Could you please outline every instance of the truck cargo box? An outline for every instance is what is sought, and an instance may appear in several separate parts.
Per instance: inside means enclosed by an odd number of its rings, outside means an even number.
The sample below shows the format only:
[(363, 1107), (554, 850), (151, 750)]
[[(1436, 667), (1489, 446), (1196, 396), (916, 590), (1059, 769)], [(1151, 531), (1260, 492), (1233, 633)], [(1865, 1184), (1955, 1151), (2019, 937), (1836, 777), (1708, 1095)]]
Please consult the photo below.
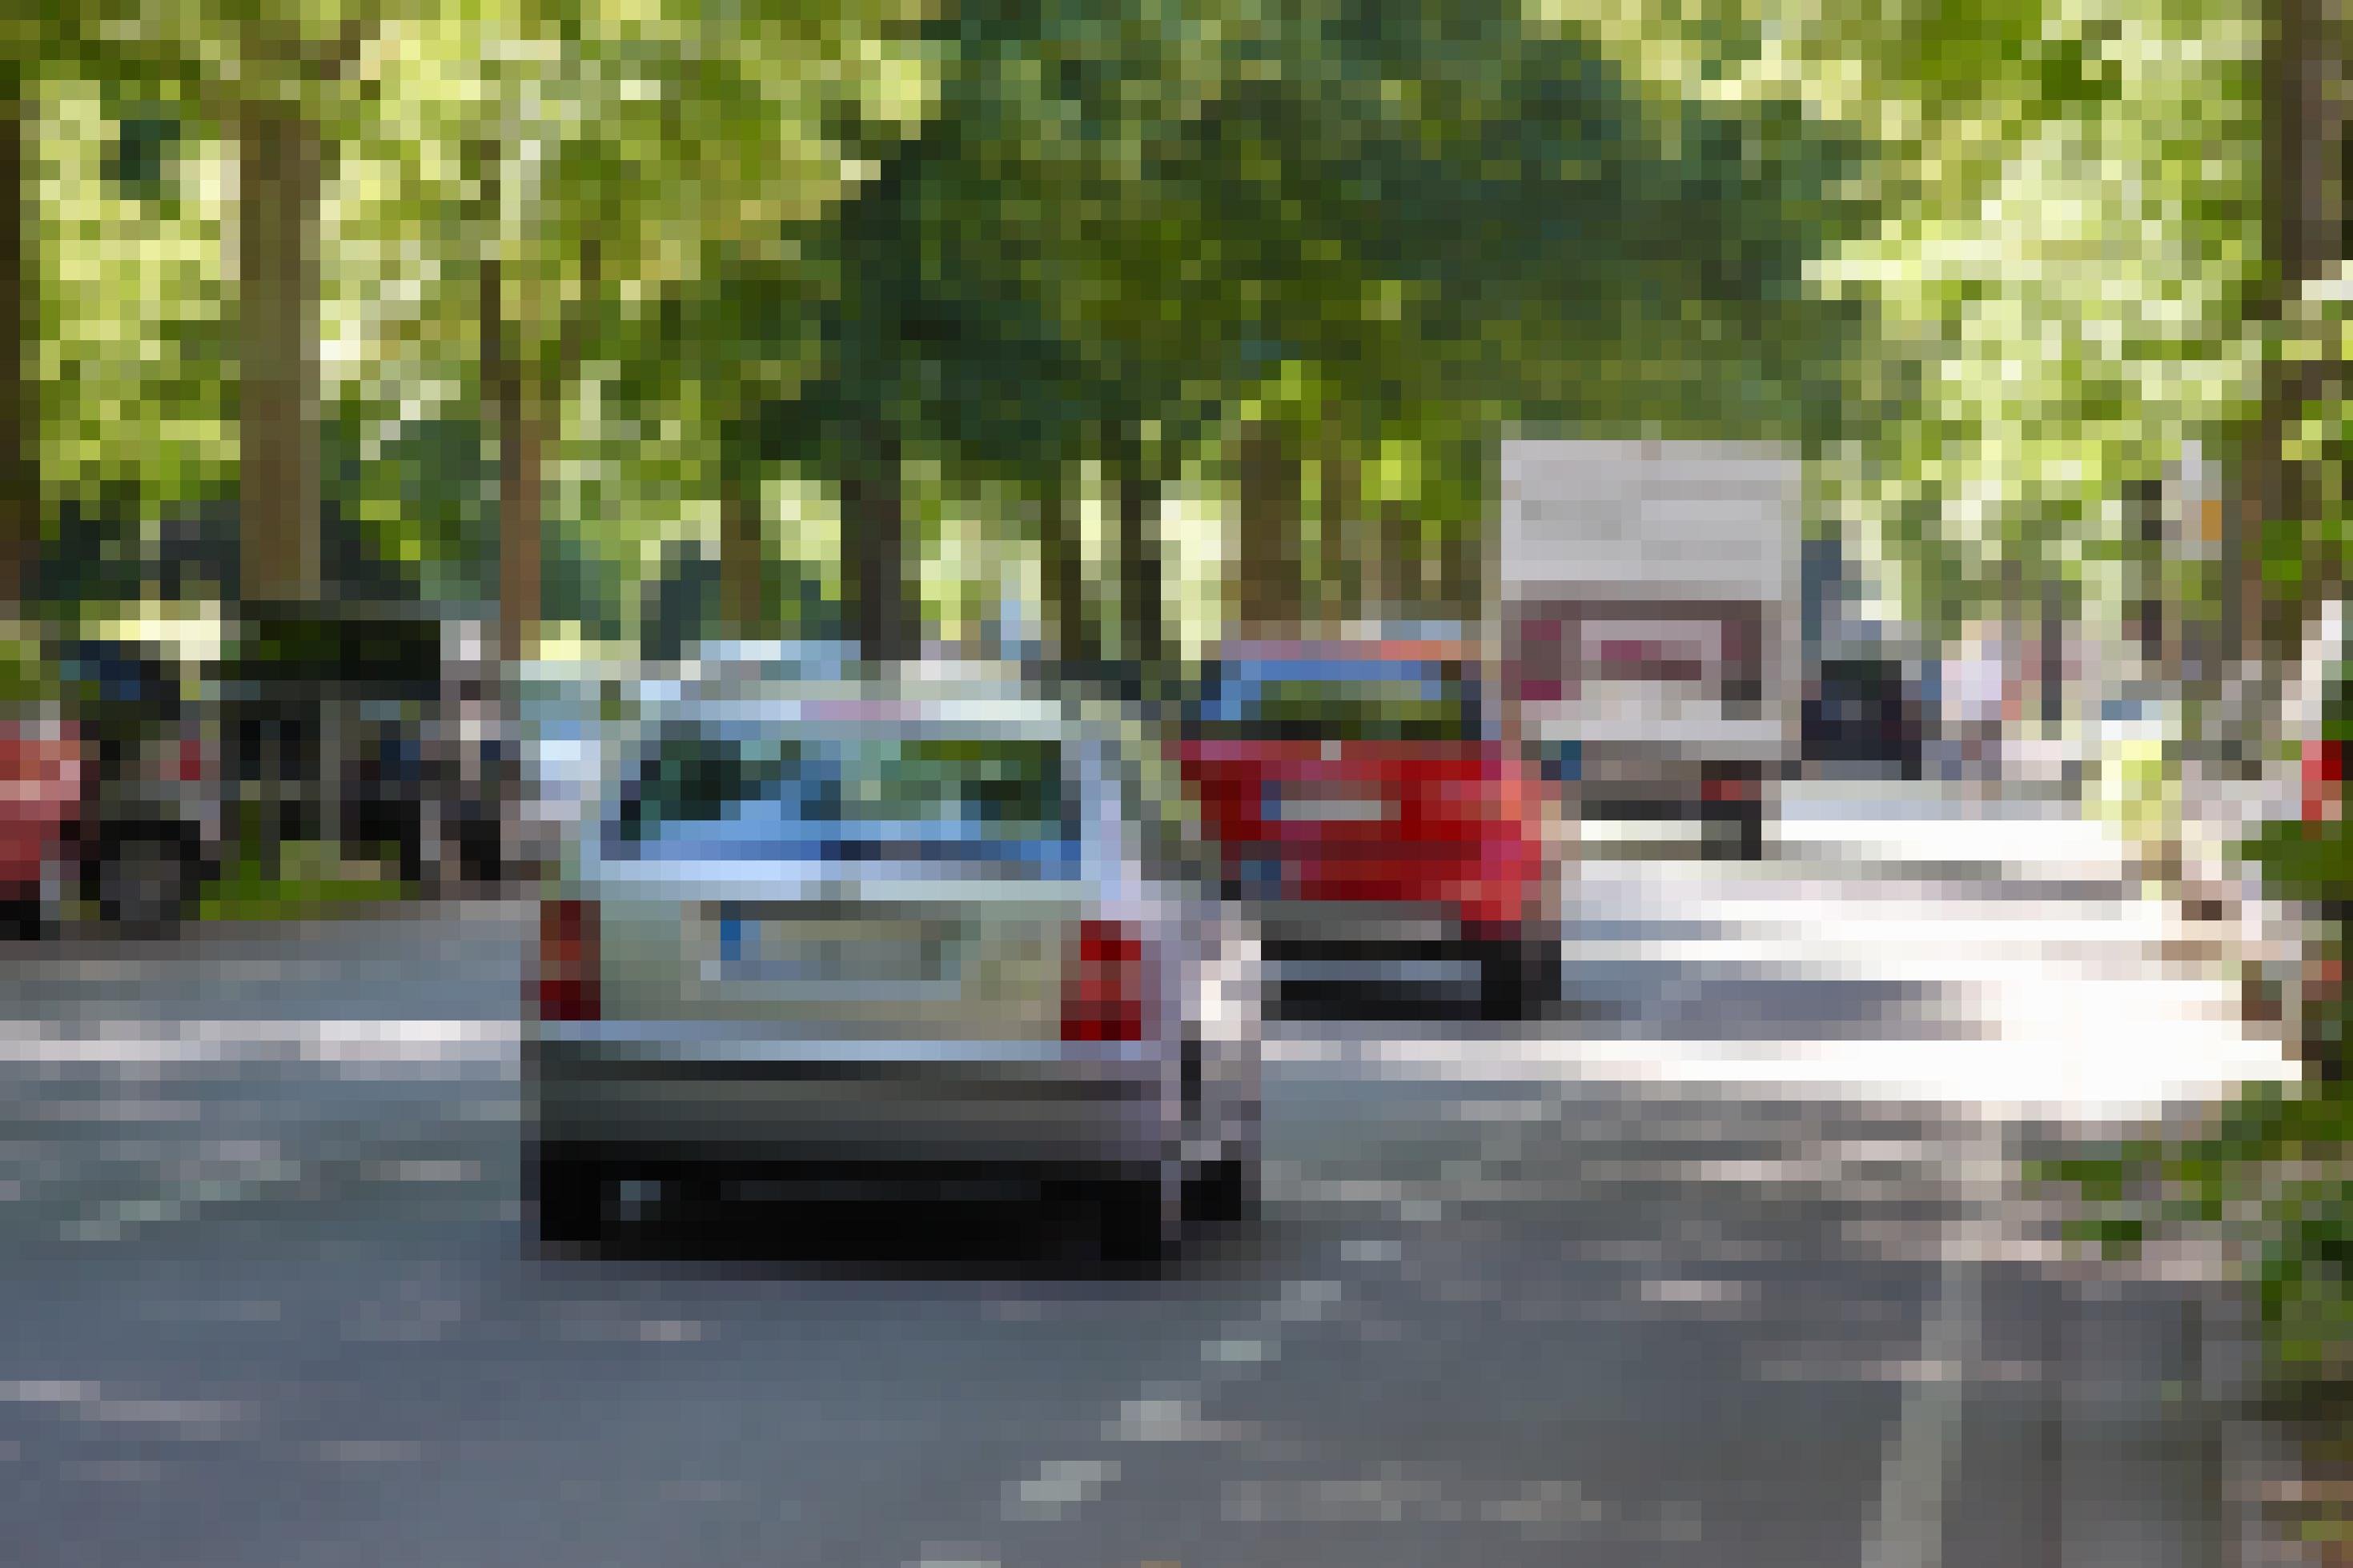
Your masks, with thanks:
[(1498, 521), (1490, 544), (1491, 627), (1504, 702), (1518, 741), (1545, 760), (1554, 777), (1576, 782), (1587, 814), (1680, 815), (1728, 825), (1745, 853), (1755, 853), (1775, 781), (1796, 753), (1799, 709), (1799, 544), (1803, 466), (1786, 447), (1733, 443), (1514, 440), (1502, 445)]

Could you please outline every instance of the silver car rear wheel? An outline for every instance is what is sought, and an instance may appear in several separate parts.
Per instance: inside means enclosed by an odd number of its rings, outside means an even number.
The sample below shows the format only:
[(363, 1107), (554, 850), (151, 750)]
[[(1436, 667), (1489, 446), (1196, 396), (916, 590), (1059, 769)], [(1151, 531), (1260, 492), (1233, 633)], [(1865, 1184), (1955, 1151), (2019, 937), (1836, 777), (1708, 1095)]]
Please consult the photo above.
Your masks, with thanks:
[(1218, 1226), (1243, 1224), (1256, 1218), (1259, 1205), (1259, 1166), (1255, 1156), (1229, 1150), (1195, 1173), (1186, 1192), (1187, 1218)]
[(1156, 1265), (1169, 1260), (1180, 1247), (1185, 1216), (1184, 1183), (1172, 1160), (1157, 1176), (1135, 1176), (1117, 1180), (1097, 1194), (1092, 1203), (1098, 1255), (1104, 1263), (1119, 1265)]
[(578, 1247), (593, 1246), (602, 1234), (607, 1183), (604, 1168), (595, 1161), (560, 1150), (538, 1148), (532, 1151), (529, 1174), (539, 1239), (544, 1247)]

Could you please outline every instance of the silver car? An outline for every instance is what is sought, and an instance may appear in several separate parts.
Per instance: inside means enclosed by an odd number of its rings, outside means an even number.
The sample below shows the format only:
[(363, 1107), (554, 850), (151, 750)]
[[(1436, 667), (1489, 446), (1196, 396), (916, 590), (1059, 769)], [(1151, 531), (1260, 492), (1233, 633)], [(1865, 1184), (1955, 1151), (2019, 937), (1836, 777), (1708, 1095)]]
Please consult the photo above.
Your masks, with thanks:
[(995, 682), (931, 670), (875, 681), (687, 690), (649, 710), (623, 742), (541, 911), (540, 946), (525, 1013), (531, 1176), (543, 1239), (561, 1247), (595, 1240), (622, 1181), (740, 1174), (833, 1189), (937, 1191), (971, 1182), (1083, 1201), (1108, 1256), (1159, 1256), (1192, 1217), (1239, 1217), (1256, 1186), (1258, 1040), (1251, 942), (1207, 897), (1195, 838), (1155, 777), (1152, 755), (1116, 718)]

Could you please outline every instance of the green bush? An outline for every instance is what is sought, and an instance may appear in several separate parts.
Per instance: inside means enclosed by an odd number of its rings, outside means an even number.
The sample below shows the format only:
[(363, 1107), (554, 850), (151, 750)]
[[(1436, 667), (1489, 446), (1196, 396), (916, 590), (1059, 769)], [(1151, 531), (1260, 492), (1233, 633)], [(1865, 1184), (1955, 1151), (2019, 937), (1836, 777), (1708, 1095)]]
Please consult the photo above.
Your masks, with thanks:
[(2263, 867), (2266, 891), (2277, 899), (2312, 902), (2353, 900), (2353, 837), (2343, 823), (2308, 824), (2298, 821), (2279, 821), (2271, 823), (2241, 847), (2242, 857)]
[[(2266, 891), (2274, 897), (2326, 911), (2353, 902), (2353, 836), (2343, 823), (2308, 824), (2295, 820), (2271, 823), (2242, 847), (2242, 857), (2262, 867)], [(2306, 1005), (2301, 1028), (2301, 1042), (2306, 1059), (2325, 1065), (2333, 1079), (2353, 1062), (2348, 1050), (2348, 997), (2340, 984)], [(2324, 918), (2303, 957), (2306, 963), (2343, 961), (2344, 933), (2340, 921)]]
[(2107, 742), (2095, 759), (2091, 797), (2094, 813), (2133, 844), (2144, 847), (2164, 843), (2179, 835), (2179, 804), (2177, 748), (2156, 737), (2137, 737)]
[(0, 637), (0, 710), (10, 710), (58, 700), (58, 688), (55, 670), (44, 658), (39, 641), (28, 638)]
[(2152, 1237), (2196, 1227), (2220, 1236), (2260, 1307), (2273, 1364), (2287, 1375), (2332, 1381), (2353, 1377), (2353, 1098), (2338, 1088), (2259, 1084), (2220, 1110), (2201, 1134), (2171, 1142), (2130, 1139), (2083, 1155), (2046, 1163), (2030, 1173), (2035, 1180), (2070, 1189), (2081, 1210), (2070, 1226), (2071, 1238), (2113, 1258), (2133, 1256)]

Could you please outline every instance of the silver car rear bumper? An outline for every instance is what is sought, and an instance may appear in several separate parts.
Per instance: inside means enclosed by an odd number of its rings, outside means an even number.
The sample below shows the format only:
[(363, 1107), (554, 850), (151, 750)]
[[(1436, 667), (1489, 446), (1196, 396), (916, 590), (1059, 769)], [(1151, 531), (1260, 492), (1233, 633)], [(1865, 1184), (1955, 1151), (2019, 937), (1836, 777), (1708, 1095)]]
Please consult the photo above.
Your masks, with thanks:
[(526, 1104), (533, 1136), (543, 1142), (640, 1150), (661, 1158), (806, 1165), (924, 1163), (1022, 1166), (1155, 1163), (1178, 1129), (1176, 1100), (1160, 1060), (1081, 1059), (1060, 1041), (902, 1041), (775, 1039), (721, 1026), (653, 1031), (644, 1026), (539, 1026), (525, 1041)]

